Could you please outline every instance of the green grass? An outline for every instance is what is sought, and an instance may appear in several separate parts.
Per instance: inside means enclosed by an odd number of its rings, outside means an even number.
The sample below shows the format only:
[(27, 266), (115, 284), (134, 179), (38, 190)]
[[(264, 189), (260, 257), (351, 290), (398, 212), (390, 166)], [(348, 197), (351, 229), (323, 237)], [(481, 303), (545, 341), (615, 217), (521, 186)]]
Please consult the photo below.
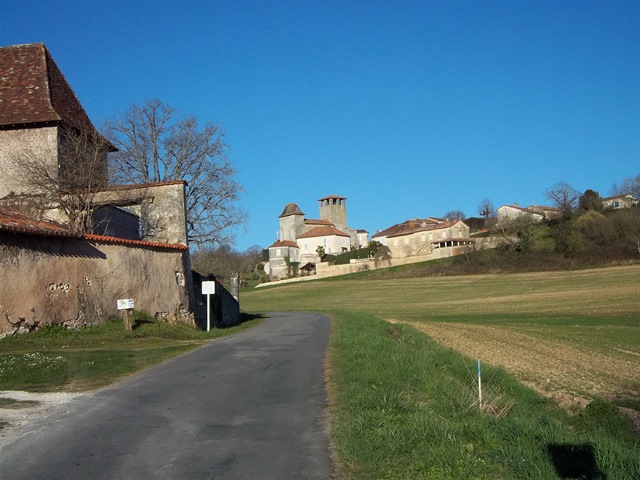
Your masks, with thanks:
[[(533, 342), (552, 339), (560, 344), (606, 355), (623, 355), (637, 373), (640, 339), (640, 303), (638, 299), (640, 267), (634, 266), (574, 271), (492, 275), (415, 277), (408, 268), (359, 275), (271, 287), (243, 293), (242, 304), (244, 311), (320, 311), (333, 317), (329, 375), (332, 417), (332, 435), (341, 474), (350, 479), (497, 479), (581, 478), (640, 479), (640, 441), (627, 419), (613, 405), (596, 397), (588, 407), (573, 415), (518, 382), (504, 370), (483, 365), (484, 408), (478, 408), (476, 361), (447, 348), (407, 325), (387, 323), (383, 320), (412, 321), (419, 325), (433, 323), (495, 326), (528, 335)], [(615, 348), (629, 350), (631, 354), (616, 353)], [(499, 345), (500, 337), (491, 340)]]
[[(630, 431), (627, 421), (616, 409), (603, 402), (594, 403), (579, 415), (571, 417), (561, 409), (520, 384), (502, 370), (488, 367), (483, 368), (483, 409), (478, 404), (476, 367), (473, 361), (441, 346), (408, 326), (389, 324), (372, 315), (336, 312), (332, 340), (331, 381), (333, 425), (332, 432), (337, 455), (348, 479), (431, 479), (562, 478), (558, 472), (569, 471), (573, 476), (563, 478), (595, 478), (640, 479), (639, 440)], [(552, 452), (562, 459), (553, 461)]]
[(0, 390), (21, 390), (35, 392), (60, 391), (79, 391), (92, 389), (107, 385), (159, 362), (202, 345), (208, 340), (233, 333), (250, 326), (253, 322), (244, 323), (237, 327), (226, 329), (215, 329), (205, 332), (183, 325), (173, 325), (151, 321), (147, 316), (137, 314), (134, 318), (134, 331), (126, 332), (121, 320), (113, 320), (101, 325), (89, 327), (79, 330), (70, 330), (60, 327), (46, 326), (33, 333), (0, 339)]

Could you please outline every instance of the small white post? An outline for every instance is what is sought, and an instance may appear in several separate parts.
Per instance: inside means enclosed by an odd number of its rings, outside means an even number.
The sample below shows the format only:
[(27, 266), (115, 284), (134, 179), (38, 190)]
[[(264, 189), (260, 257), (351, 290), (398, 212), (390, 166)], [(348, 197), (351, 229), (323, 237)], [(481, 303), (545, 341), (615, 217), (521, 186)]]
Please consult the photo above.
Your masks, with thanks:
[(482, 392), (481, 373), (481, 368), (480, 359), (478, 359), (477, 363), (478, 377), (478, 381), (479, 401), (479, 406), (482, 407)]
[(211, 295), (207, 293), (207, 332), (211, 331), (210, 330), (210, 299)]
[(215, 294), (215, 281), (203, 281), (202, 284), (202, 294), (207, 296), (207, 332), (211, 331), (210, 330), (210, 297)]

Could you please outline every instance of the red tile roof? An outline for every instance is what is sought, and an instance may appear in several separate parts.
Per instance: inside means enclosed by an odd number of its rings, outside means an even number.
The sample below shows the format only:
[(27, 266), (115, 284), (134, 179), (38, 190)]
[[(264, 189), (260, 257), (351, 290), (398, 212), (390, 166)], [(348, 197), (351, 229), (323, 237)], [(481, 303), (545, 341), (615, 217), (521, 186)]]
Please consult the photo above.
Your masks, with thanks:
[(291, 241), (287, 240), (279, 240), (267, 248), (286, 247), (290, 247), (299, 248), (296, 242)]
[[(458, 222), (446, 222), (443, 220), (430, 217), (423, 219), (413, 219), (407, 220), (399, 224), (394, 225), (380, 232), (375, 233), (372, 238), (387, 237), (406, 235), (420, 231), (432, 230), (441, 228), (445, 228)], [(451, 225), (444, 225), (450, 223)]]
[(152, 242), (140, 240), (133, 240), (90, 234), (76, 234), (67, 228), (54, 223), (40, 220), (20, 212), (0, 207), (0, 231), (28, 234), (43, 236), (55, 236), (82, 239), (107, 243), (128, 245), (135, 246), (143, 246), (168, 249), (188, 250), (188, 246), (181, 244), (169, 244), (157, 242)]
[(302, 234), (297, 237), (298, 239), (305, 238), (311, 238), (318, 237), (335, 235), (336, 236), (349, 237), (349, 235), (343, 232), (342, 232), (331, 226), (319, 226), (321, 227), (316, 227)]
[(57, 236), (75, 238), (82, 238), (82, 235), (74, 233), (67, 228), (54, 223), (40, 220), (20, 212), (0, 207), (0, 231), (6, 231), (16, 233), (23, 233), (46, 236)]
[(0, 128), (12, 128), (34, 124), (66, 124), (87, 133), (93, 133), (97, 131), (67, 81), (43, 43), (35, 44), (17, 45), (0, 48)]
[(143, 246), (167, 249), (188, 250), (189, 246), (182, 244), (170, 244), (158, 242), (152, 242), (140, 240), (135, 240), (90, 234), (85, 234), (84, 237), (86, 240), (106, 243), (127, 245), (136, 246)]
[(322, 219), (304, 219), (305, 226), (306, 225), (331, 226), (335, 225), (328, 220)]

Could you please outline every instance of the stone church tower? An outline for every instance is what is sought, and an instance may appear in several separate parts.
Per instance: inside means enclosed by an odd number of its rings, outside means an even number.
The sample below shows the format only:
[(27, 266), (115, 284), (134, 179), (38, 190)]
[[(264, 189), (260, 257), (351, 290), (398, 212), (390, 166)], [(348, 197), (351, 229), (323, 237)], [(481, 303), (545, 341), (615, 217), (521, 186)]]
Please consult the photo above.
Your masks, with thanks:
[(287, 240), (295, 242), (298, 236), (305, 232), (304, 214), (294, 202), (286, 205), (283, 211), (279, 217), (280, 221), (280, 240), (287, 241)]
[(346, 198), (333, 195), (322, 198), (318, 200), (320, 209), (320, 219), (329, 221), (331, 223), (339, 230), (343, 230), (347, 227), (346, 208)]

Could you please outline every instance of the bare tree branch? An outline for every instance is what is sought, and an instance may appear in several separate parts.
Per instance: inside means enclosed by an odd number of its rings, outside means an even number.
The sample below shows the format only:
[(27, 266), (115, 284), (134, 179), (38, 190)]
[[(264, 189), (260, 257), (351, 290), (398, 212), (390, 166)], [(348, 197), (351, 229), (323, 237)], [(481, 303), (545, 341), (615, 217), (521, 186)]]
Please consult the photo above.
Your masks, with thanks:
[(226, 157), (227, 146), (224, 140), (224, 133), (218, 124), (208, 123), (201, 129), (196, 118), (192, 116), (177, 118), (175, 110), (158, 100), (147, 100), (143, 105), (130, 107), (124, 114), (106, 122), (103, 133), (120, 151), (110, 156), (111, 178), (116, 183), (141, 183), (186, 180), (187, 221), (189, 240), (196, 244), (212, 243), (218, 245), (230, 240), (229, 228), (245, 223), (245, 213), (236, 205), (241, 188), (235, 179), (236, 171)]

